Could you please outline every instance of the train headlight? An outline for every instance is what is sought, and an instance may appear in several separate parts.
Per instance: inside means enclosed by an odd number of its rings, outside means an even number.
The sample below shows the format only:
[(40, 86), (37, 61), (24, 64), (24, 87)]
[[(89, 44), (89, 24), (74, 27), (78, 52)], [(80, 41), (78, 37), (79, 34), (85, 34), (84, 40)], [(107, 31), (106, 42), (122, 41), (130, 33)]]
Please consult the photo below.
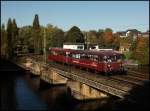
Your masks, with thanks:
[(107, 67), (111, 67), (110, 63), (109, 65), (108, 63)]
[(107, 66), (109, 71), (113, 70), (112, 69), (111, 65), (109, 63)]

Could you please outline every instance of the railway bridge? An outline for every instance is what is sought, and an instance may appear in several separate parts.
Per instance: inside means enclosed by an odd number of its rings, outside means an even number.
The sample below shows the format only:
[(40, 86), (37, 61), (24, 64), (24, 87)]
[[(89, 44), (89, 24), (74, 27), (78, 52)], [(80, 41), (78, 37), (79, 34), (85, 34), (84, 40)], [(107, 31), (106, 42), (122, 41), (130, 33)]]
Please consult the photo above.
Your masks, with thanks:
[[(33, 74), (38, 76), (43, 80), (49, 83), (58, 84), (65, 84), (71, 88), (71, 91), (74, 96), (78, 99), (87, 99), (102, 98), (107, 97), (110, 95), (114, 95), (120, 98), (124, 98), (127, 94), (128, 95), (130, 90), (138, 85), (142, 85), (145, 80), (146, 79), (138, 78), (138, 80), (132, 80), (135, 78), (125, 79), (123, 78), (128, 78), (124, 75), (121, 76), (123, 77), (115, 76), (114, 77), (112, 76), (108, 77), (96, 74), (90, 73), (92, 72), (86, 72), (85, 70), (81, 70), (74, 68), (76, 67), (71, 67), (66, 65), (58, 64), (51, 64), (45, 63), (42, 61), (35, 59), (34, 57), (24, 56), (25, 57), (20, 57), (16, 63), (16, 64), (25, 69), (29, 71)], [(79, 95), (79, 94), (83, 96), (82, 97), (80, 96)]]

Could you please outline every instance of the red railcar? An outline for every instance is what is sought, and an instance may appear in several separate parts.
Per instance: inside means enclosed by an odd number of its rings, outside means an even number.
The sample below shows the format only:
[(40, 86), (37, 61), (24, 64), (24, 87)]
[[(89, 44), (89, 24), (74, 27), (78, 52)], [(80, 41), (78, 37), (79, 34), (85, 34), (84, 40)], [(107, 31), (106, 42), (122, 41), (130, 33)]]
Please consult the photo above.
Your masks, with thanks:
[(85, 68), (94, 70), (98, 72), (110, 73), (111, 72), (124, 72), (123, 63), (123, 54), (113, 51), (97, 51), (75, 50), (70, 49), (56, 48), (50, 48), (50, 52), (48, 58), (49, 61), (54, 61), (63, 63), (71, 65), (78, 66), (82, 68)]

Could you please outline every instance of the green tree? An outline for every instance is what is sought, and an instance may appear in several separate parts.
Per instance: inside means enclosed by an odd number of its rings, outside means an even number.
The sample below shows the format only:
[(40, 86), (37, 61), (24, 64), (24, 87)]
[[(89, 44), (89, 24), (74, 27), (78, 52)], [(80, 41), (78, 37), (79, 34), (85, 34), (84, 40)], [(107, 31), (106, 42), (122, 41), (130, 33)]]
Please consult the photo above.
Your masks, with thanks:
[(41, 30), (40, 29), (39, 18), (37, 14), (36, 13), (33, 23), (33, 31), (34, 45), (34, 49), (35, 53), (41, 53), (42, 51), (42, 39), (43, 35), (42, 37), (40, 33), (42, 32), (40, 32)]
[(8, 54), (6, 53), (8, 53), (7, 50), (8, 46), (7, 39), (7, 34), (5, 29), (5, 25), (3, 24), (2, 23), (1, 30), (1, 58), (3, 58), (7, 59)]
[(105, 32), (109, 32), (113, 33), (113, 30), (111, 28), (107, 28), (106, 27)]
[(7, 26), (7, 30), (8, 44), (8, 59), (12, 59), (13, 55), (13, 48), (12, 35), (12, 22), (10, 18), (8, 20)]
[(74, 26), (67, 32), (67, 33), (65, 37), (65, 42), (78, 43), (84, 43), (84, 37), (82, 33), (78, 27)]
[(57, 29), (59, 30), (56, 30), (52, 38), (52, 46), (55, 47), (63, 47), (64, 37), (64, 33), (61, 29)]
[(90, 30), (87, 34), (87, 42), (91, 44), (98, 44), (98, 35), (97, 31), (93, 30)]
[(63, 46), (64, 38), (64, 34), (63, 30), (62, 30), (57, 27), (52, 26), (54, 25), (48, 24), (46, 28), (46, 33), (47, 47), (46, 45), (47, 49), (51, 47), (62, 47)]
[(30, 51), (28, 52), (33, 52), (34, 48), (34, 39), (32, 33), (32, 26), (24, 26), (20, 28), (18, 34), (19, 32), (18, 38), (18, 42), (22, 42), (20, 43), (23, 44), (27, 46), (28, 47), (28, 51), (26, 52)]
[(13, 50), (13, 54), (16, 48), (17, 44), (18, 31), (18, 28), (16, 22), (15, 18), (14, 20), (13, 18), (12, 27), (12, 41), (13, 45), (12, 43), (13, 47), (12, 46)]
[(50, 47), (53, 47), (53, 38), (55, 37), (53, 37), (56, 30), (57, 30), (56, 27), (52, 26), (54, 25), (48, 24), (46, 28), (46, 45), (47, 43), (46, 47), (47, 51)]
[(103, 48), (104, 44), (104, 30), (103, 29), (99, 29), (97, 33), (98, 33), (98, 43), (100, 48)]

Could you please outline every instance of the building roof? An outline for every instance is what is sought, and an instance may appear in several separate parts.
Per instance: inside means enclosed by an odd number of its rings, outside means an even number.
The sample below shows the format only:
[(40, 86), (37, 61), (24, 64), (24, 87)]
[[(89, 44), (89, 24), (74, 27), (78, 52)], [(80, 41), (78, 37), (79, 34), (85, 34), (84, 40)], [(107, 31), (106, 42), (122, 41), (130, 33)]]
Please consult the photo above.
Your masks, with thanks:
[(135, 34), (142, 33), (136, 29), (129, 29), (127, 30), (126, 31), (126, 32), (130, 31)]
[(122, 36), (126, 34), (126, 33), (130, 31), (131, 32), (134, 34), (137, 34), (142, 33), (136, 29), (129, 29), (125, 31), (121, 31), (117, 32), (117, 34), (122, 35)]

